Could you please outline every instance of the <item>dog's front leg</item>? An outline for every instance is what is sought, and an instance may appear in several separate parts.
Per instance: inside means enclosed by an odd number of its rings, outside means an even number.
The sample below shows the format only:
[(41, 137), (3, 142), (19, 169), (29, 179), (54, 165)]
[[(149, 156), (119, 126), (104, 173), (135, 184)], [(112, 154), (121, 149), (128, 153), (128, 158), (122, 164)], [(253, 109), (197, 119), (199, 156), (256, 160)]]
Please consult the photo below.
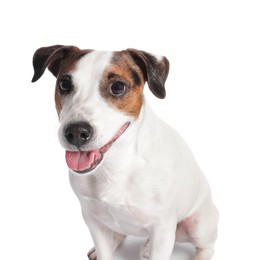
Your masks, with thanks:
[(91, 216), (88, 218), (86, 218), (86, 222), (89, 228), (94, 242), (95, 248), (92, 249), (88, 254), (89, 259), (92, 260), (113, 260), (114, 258), (114, 253), (116, 249), (124, 239), (126, 237), (113, 231), (106, 226), (100, 222), (95, 218)]
[(175, 241), (175, 226), (163, 227), (155, 227), (148, 241), (146, 241), (141, 254), (142, 260), (148, 260), (146, 259), (153, 260), (169, 260), (172, 254), (173, 249)]

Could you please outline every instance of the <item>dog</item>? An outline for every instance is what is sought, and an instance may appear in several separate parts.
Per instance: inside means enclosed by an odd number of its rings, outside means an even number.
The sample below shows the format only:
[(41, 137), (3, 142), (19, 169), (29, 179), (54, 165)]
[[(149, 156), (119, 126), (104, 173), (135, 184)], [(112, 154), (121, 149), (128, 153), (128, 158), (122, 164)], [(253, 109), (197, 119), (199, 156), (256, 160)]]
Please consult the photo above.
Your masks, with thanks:
[(56, 78), (55, 103), (60, 123), (58, 133), (59, 141), (66, 151), (66, 160), (69, 170), (70, 183), (81, 204), (83, 218), (89, 228), (95, 247), (89, 251), (88, 256), (90, 260), (113, 260), (115, 251), (127, 235), (142, 236), (147, 238), (140, 255), (140, 259), (161, 260), (170, 260), (175, 242), (191, 242), (195, 247), (195, 260), (210, 260), (214, 252), (214, 246), (217, 236), (218, 213), (211, 196), (209, 185), (186, 143), (175, 130), (156, 116), (145, 100), (143, 92), (146, 83), (153, 94), (160, 99), (166, 98), (165, 84), (169, 70), (169, 62), (165, 56), (157, 56), (147, 52), (135, 49), (111, 52), (80, 49), (74, 46), (56, 45), (37, 49), (33, 57), (34, 74), (32, 82), (38, 81), (47, 67)]

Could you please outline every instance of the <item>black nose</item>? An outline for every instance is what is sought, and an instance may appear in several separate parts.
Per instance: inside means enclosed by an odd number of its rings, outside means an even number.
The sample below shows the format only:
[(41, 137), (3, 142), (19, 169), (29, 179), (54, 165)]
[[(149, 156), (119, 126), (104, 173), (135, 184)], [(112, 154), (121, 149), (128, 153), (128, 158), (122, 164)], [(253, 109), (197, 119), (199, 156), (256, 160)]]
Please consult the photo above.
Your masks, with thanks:
[(73, 145), (79, 148), (83, 145), (89, 142), (93, 132), (93, 128), (92, 127), (89, 123), (85, 122), (78, 122), (76, 123), (72, 123), (68, 125), (65, 129), (65, 137), (68, 142)]

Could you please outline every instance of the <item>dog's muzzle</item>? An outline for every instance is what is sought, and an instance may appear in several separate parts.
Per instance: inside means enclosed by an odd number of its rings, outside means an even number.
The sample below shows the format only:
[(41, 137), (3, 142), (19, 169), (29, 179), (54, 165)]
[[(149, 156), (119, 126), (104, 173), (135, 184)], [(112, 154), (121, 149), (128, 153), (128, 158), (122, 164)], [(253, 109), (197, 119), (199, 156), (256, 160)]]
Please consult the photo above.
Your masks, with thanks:
[(131, 122), (126, 122), (115, 134), (109, 142), (98, 148), (93, 150), (85, 151), (80, 148), (82, 145), (87, 144), (90, 140), (92, 136), (93, 132), (93, 128), (87, 123), (76, 123), (68, 125), (65, 130), (65, 137), (68, 142), (78, 148), (78, 151), (66, 151), (66, 161), (69, 168), (78, 173), (85, 173), (91, 171), (97, 167), (103, 159), (104, 155), (110, 148), (113, 144), (126, 130), (129, 126)]

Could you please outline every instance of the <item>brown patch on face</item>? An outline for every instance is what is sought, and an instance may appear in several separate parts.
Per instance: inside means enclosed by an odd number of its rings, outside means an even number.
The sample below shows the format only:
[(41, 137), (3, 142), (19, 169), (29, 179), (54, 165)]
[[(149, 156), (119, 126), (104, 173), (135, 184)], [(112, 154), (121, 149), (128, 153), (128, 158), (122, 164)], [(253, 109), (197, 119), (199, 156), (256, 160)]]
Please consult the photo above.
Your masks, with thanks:
[(58, 73), (56, 86), (55, 91), (55, 101), (57, 113), (59, 118), (60, 118), (60, 113), (62, 109), (63, 104), (63, 100), (65, 96), (66, 95), (62, 95), (59, 90), (59, 82), (62, 77), (70, 74), (70, 72), (74, 70), (77, 63), (80, 58), (92, 51), (93, 50), (81, 50), (77, 48), (73, 48), (71, 52), (67, 55), (66, 56), (62, 62), (61, 60), (60, 67)]
[[(80, 58), (92, 51), (93, 50), (80, 50), (77, 46), (59, 45), (51, 45), (53, 46), (43, 47), (37, 49), (33, 56), (33, 62), (34, 74), (31, 82), (36, 82), (43, 74), (47, 67), (53, 75), (57, 77), (57, 81), (55, 93), (55, 100), (57, 112), (60, 118), (60, 113), (62, 109), (63, 100), (63, 96), (67, 96), (65, 95), (71, 92), (68, 92), (68, 84), (67, 80), (69, 80), (69, 86), (73, 86), (72, 85), (71, 78), (71, 71), (75, 69), (75, 65)], [(61, 80), (62, 84), (62, 78), (65, 78), (64, 83), (64, 89), (60, 92), (59, 85)], [(72, 90), (71, 87), (69, 89)]]
[[(128, 115), (135, 116), (133, 117), (138, 118), (142, 105), (142, 99), (144, 84), (144, 79), (143, 74), (132, 58), (130, 54), (126, 51), (120, 52), (114, 52), (114, 54), (110, 65), (104, 71), (102, 80), (100, 84), (100, 91), (102, 95), (107, 101), (110, 104), (117, 109), (123, 112)], [(121, 84), (125, 86), (125, 92), (120, 95), (115, 95), (112, 91), (112, 87), (117, 83)]]

